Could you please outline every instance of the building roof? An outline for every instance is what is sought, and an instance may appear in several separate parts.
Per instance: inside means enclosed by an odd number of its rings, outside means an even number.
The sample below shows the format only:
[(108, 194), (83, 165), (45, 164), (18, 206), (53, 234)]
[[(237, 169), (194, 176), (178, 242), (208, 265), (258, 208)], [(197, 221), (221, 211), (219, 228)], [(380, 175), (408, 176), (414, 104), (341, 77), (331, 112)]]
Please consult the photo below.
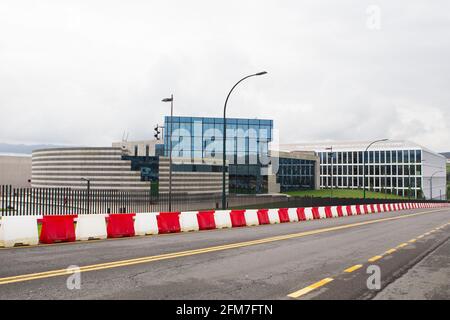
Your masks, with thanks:
[[(305, 151), (326, 152), (328, 148), (332, 146), (334, 151), (359, 151), (364, 150), (373, 141), (365, 140), (360, 140), (356, 141), (332, 141), (322, 142), (300, 143), (280, 144), (279, 149), (282, 151)], [(388, 140), (386, 141), (381, 141), (373, 144), (370, 148), (370, 150), (405, 149), (420, 149), (441, 156), (443, 156), (423, 146), (408, 140)]]

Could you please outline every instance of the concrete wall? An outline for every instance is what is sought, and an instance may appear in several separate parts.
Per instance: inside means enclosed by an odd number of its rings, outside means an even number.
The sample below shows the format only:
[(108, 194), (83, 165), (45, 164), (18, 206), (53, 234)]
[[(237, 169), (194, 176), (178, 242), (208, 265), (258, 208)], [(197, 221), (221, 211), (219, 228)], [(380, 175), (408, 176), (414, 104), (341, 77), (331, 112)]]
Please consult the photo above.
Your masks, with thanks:
[(31, 177), (31, 156), (18, 156), (0, 155), (0, 185), (11, 185), (14, 187), (28, 187), (31, 185), (28, 181)]

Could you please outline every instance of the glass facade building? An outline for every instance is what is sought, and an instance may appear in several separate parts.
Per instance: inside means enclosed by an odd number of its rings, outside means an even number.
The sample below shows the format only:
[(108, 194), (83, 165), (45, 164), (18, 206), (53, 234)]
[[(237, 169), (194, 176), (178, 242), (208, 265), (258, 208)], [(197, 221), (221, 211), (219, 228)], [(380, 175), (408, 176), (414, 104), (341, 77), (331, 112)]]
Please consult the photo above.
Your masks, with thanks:
[(280, 184), (280, 191), (284, 192), (289, 191), (307, 189), (315, 189), (315, 161), (311, 160), (291, 158), (279, 157), (279, 167), (278, 172), (276, 176), (276, 182)]
[(445, 157), (423, 146), (407, 140), (390, 140), (373, 142), (373, 141), (337, 141), (314, 143), (285, 144), (281, 146), (282, 150), (291, 152), (296, 151), (308, 151), (315, 152), (320, 157), (320, 188), (336, 188), (361, 189), (365, 186), (366, 190), (372, 190), (378, 192), (398, 195), (411, 198), (445, 199), (446, 192)]
[(321, 188), (331, 188), (331, 186), (338, 188), (362, 188), (364, 184), (367, 190), (373, 190), (381, 192), (393, 193), (402, 196), (410, 196), (414, 198), (420, 196), (422, 180), (422, 150), (377, 150), (367, 151), (366, 155), (365, 176), (365, 183), (363, 183), (364, 171), (364, 151), (349, 151), (323, 152), (319, 153), (321, 163), (320, 168), (321, 179), (320, 180)]
[[(231, 193), (262, 193), (267, 192), (267, 176), (261, 175), (261, 167), (267, 167), (269, 160), (268, 146), (272, 139), (273, 120), (226, 118), (226, 155), (229, 165), (229, 187)], [(223, 118), (187, 117), (175, 117), (166, 116), (164, 124), (164, 155), (168, 157), (170, 144), (168, 137), (172, 136), (172, 157), (199, 159), (210, 158), (223, 159)]]

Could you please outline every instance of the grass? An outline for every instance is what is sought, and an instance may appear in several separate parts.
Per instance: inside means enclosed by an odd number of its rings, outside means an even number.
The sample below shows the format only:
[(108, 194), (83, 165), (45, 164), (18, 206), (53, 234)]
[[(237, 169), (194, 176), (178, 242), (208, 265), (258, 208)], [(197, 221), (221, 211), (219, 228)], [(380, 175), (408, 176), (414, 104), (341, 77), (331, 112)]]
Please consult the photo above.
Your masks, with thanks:
[[(292, 196), (311, 197), (317, 197), (326, 198), (330, 197), (331, 193), (331, 189), (321, 189), (319, 190), (303, 190), (286, 192), (284, 193)], [(363, 190), (359, 189), (333, 189), (333, 198), (363, 198)], [(387, 194), (379, 192), (367, 191), (366, 189), (366, 198), (377, 199), (407, 199), (407, 197), (404, 197), (393, 194)]]

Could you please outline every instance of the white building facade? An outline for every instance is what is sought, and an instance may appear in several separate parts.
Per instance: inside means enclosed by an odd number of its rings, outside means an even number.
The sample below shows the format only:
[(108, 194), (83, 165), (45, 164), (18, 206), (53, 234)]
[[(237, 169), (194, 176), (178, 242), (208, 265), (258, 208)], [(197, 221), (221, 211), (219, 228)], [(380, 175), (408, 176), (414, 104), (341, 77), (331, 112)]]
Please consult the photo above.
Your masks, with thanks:
[[(366, 189), (384, 193), (396, 194), (404, 197), (433, 199), (435, 200), (446, 199), (446, 158), (443, 156), (424, 147), (409, 141), (395, 141), (389, 140), (375, 143), (364, 153), (371, 141), (343, 142), (330, 142), (311, 144), (287, 144), (279, 146), (282, 151), (315, 151), (320, 157), (320, 188), (329, 188), (362, 189), (364, 185)], [(364, 179), (364, 168), (365, 166), (365, 184)], [(364, 155), (366, 160), (364, 166)]]

